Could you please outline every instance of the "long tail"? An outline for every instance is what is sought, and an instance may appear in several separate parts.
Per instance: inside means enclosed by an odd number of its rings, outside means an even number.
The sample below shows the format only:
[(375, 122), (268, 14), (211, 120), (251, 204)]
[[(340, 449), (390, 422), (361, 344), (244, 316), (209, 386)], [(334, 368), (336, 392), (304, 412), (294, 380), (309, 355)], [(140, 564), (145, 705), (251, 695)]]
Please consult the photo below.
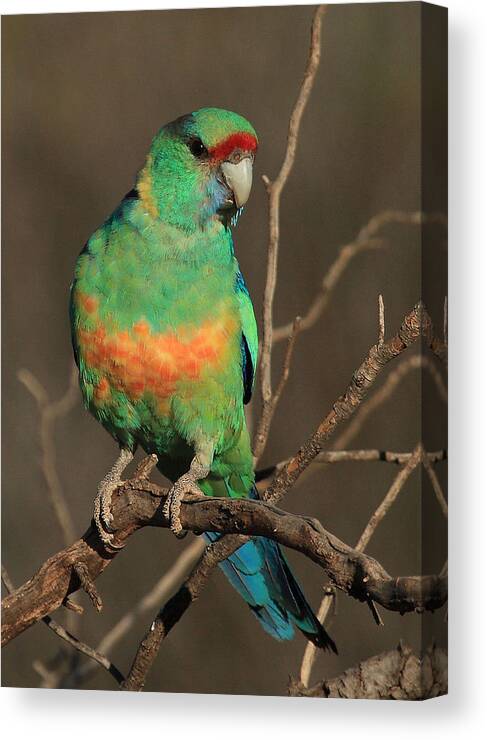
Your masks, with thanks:
[[(232, 585), (245, 600), (265, 630), (275, 638), (281, 640), (293, 639), (295, 626), (316, 646), (337, 652), (336, 645), (314, 614), (292, 572), (278, 544), (271, 540), (261, 537), (248, 541), (226, 560), (219, 565)], [(221, 535), (214, 533), (205, 533), (205, 538), (210, 542), (217, 541)], [(252, 498), (257, 498), (255, 487), (250, 494)]]

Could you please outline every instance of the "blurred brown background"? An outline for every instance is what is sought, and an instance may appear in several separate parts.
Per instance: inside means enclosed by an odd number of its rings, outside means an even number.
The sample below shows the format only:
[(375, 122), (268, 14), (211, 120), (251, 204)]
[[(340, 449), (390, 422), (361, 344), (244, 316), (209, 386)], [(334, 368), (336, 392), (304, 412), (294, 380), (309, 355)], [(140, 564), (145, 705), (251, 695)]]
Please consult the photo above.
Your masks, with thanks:
[[(68, 293), (75, 260), (85, 241), (131, 187), (154, 134), (163, 123), (204, 105), (238, 110), (253, 123), (261, 139), (254, 190), (235, 237), (239, 259), (260, 316), (266, 259), (266, 198), (260, 175), (275, 176), (284, 153), (288, 120), (302, 78), (313, 10), (312, 6), (3, 17), (3, 561), (16, 584), (24, 582), (63, 541), (50, 507), (39, 463), (38, 415), (35, 403), (16, 377), (19, 368), (30, 368), (53, 398), (63, 395), (72, 363), (68, 316)], [(322, 62), (303, 122), (295, 167), (283, 196), (281, 250), (275, 316), (278, 325), (305, 311), (340, 246), (352, 240), (368, 219), (384, 209), (421, 210), (421, 160), (433, 164), (427, 209), (444, 210), (446, 197), (443, 77), (447, 71), (433, 65), (427, 103), (421, 106), (421, 11), (418, 3), (331, 6), (324, 21)], [(422, 293), (422, 273), (429, 275), (428, 306), (436, 325), (441, 327), (446, 278), (445, 234), (439, 227), (388, 226), (391, 248), (358, 256), (344, 276), (323, 319), (299, 340), (289, 383), (277, 413), (263, 465), (288, 457), (309, 435), (343, 389), (377, 335), (376, 295), (384, 293), (387, 331), (394, 331)], [(277, 643), (267, 636), (219, 571), (164, 644), (146, 690), (285, 694), (289, 674), (297, 674), (305, 643), (300, 635), (291, 643)], [(288, 495), (283, 507), (318, 516), (326, 528), (353, 545), (399, 469), (383, 463), (346, 463), (319, 470)], [(429, 486), (416, 471), (367, 548), (393, 575), (439, 571), (445, 558), (446, 528)], [(87, 607), (76, 631), (91, 646), (150, 588), (186, 545), (163, 530), (139, 532), (98, 582), (105, 609), (98, 616), (83, 596), (76, 597)], [(377, 628), (365, 606), (341, 594), (331, 631), (339, 647), (340, 656), (319, 655), (313, 678), (333, 676), (361, 659), (395, 646), (401, 637), (419, 650), (424, 633), (442, 642), (444, 612), (423, 617), (383, 612), (385, 627)], [(65, 494), (80, 534), (89, 522), (96, 486), (117, 454), (114, 443), (82, 407), (81, 401), (56, 428), (57, 462)], [(410, 372), (390, 402), (378, 411), (349, 446), (410, 451), (421, 436), (421, 399), (426, 419), (433, 420), (429, 448), (446, 447), (446, 412), (429, 377)], [(12, 642), (3, 652), (3, 686), (38, 686), (39, 678), (31, 666), (35, 657), (48, 662), (59, 648), (57, 638), (39, 624)], [(318, 607), (325, 578), (318, 567), (297, 554), (289, 554), (311, 603)], [(110, 657), (125, 671), (152, 617), (142, 618)], [(114, 689), (114, 681), (101, 668), (82, 688)], [(431, 134), (426, 155), (421, 143), (422, 114)], [(435, 36), (425, 47), (434, 60), (442, 42)], [(421, 241), (431, 263), (422, 271)], [(277, 373), (283, 348), (281, 343), (274, 364)], [(443, 482), (446, 474), (444, 462), (436, 468)], [(431, 546), (423, 559), (421, 537)]]

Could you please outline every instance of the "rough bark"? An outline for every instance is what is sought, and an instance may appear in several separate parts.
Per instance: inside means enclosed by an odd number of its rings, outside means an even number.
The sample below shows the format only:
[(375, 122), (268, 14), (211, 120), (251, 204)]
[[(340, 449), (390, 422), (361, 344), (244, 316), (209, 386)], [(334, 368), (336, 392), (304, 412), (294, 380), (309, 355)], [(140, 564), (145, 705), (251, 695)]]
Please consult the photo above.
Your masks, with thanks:
[(429, 648), (421, 659), (415, 655), (410, 647), (400, 644), (397, 648), (370, 658), (347, 670), (342, 674), (335, 678), (317, 683), (313, 687), (307, 688), (294, 679), (290, 680), (289, 691), (290, 696), (299, 696), (329, 698), (369, 699), (421, 700), (442, 696), (448, 692), (447, 653), (442, 649), (434, 646)]
[[(183, 502), (181, 510), (182, 528), (195, 532), (212, 531), (230, 534), (266, 536), (302, 553), (321, 566), (336, 586), (358, 600), (381, 604), (385, 608), (403, 613), (415, 610), (435, 610), (445, 603), (447, 596), (447, 577), (434, 576), (411, 576), (394, 578), (373, 558), (355, 550), (324, 529), (318, 521), (286, 512), (264, 502), (245, 499), (236, 500), (203, 497)], [(117, 553), (108, 553), (103, 547), (95, 530), (91, 526), (80, 540), (49, 558), (32, 578), (3, 601), (2, 644), (6, 643), (61, 605), (68, 595), (94, 581), (112, 561)], [(169, 526), (161, 511), (167, 492), (151, 482), (136, 480), (128, 482), (114, 497), (113, 510), (118, 543), (123, 545), (136, 530), (144, 526)], [(85, 584), (79, 582), (82, 571)]]

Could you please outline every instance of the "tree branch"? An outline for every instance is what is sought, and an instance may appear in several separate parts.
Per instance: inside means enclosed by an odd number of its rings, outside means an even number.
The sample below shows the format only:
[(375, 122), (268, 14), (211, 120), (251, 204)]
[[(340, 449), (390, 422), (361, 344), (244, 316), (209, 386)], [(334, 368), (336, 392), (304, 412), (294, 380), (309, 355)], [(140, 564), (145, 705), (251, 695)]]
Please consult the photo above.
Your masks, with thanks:
[(144, 687), (147, 676), (160, 648), (162, 642), (172, 628), (181, 618), (189, 607), (198, 597), (204, 587), (211, 572), (217, 565), (228, 557), (249, 539), (245, 536), (229, 535), (208, 546), (203, 555), (179, 590), (160, 610), (138, 648), (129, 673), (121, 688), (127, 691), (141, 691)]
[[(18, 379), (26, 388), (35, 400), (37, 404), (39, 415), (39, 440), (41, 451), (40, 465), (46, 484), (48, 497), (56, 520), (61, 531), (64, 543), (67, 547), (75, 538), (75, 529), (71, 514), (66, 500), (56, 464), (56, 451), (54, 439), (54, 424), (67, 415), (77, 402), (79, 390), (78, 371), (74, 363), (72, 363), (67, 390), (62, 397), (55, 401), (50, 400), (46, 390), (36, 377), (27, 369), (20, 369), (17, 374)], [(65, 645), (60, 652), (64, 659), (59, 662), (57, 671), (49, 672), (49, 686), (54, 688), (57, 684), (55, 680), (57, 675), (60, 683), (72, 664), (72, 651), (66, 650)], [(73, 602), (66, 600), (65, 605), (70, 611), (67, 616), (66, 625), (68, 633), (74, 633), (77, 629), (79, 615), (83, 609)]]
[(359, 406), (384, 366), (407, 349), (421, 336), (425, 336), (431, 347), (436, 341), (431, 320), (421, 301), (405, 318), (398, 332), (390, 339), (379, 344), (372, 346), (360, 367), (356, 370), (346, 391), (335, 403), (330, 411), (314, 433), (278, 473), (271, 485), (264, 494), (264, 498), (269, 501), (278, 501), (294, 484), (302, 473), (321, 451), (324, 444), (344, 421), (348, 420)]
[(371, 517), (361, 535), (356, 545), (356, 549), (362, 552), (364, 551), (377, 527), (384, 518), (392, 505), (394, 503), (407, 480), (421, 461), (422, 445), (418, 444), (411, 456), (398, 473), (383, 499)]
[[(321, 31), (322, 19), (326, 11), (326, 6), (320, 5), (316, 8), (312, 22), (310, 47), (304, 76), (296, 102), (290, 117), (285, 155), (281, 168), (275, 180), (271, 181), (268, 177), (263, 176), (269, 200), (269, 228), (268, 257), (263, 305), (263, 328), (260, 352), (261, 392), (262, 405), (261, 418), (254, 441), (254, 457), (257, 461), (261, 456), (266, 444), (270, 425), (270, 418), (273, 414), (271, 361), (273, 338), (273, 305), (276, 286), (280, 227), (280, 198), (293, 166), (295, 159), (301, 120), (311, 93), (321, 56)], [(293, 329), (292, 324), (286, 336), (290, 336)]]
[[(302, 318), (301, 330), (305, 331), (313, 327), (325, 311), (335, 288), (349, 265), (355, 257), (364, 252), (368, 251), (384, 249), (389, 243), (379, 234), (385, 226), (392, 224), (403, 224), (420, 225), (424, 223), (440, 224), (446, 227), (447, 223), (444, 215), (439, 213), (431, 213), (394, 211), (388, 210), (374, 216), (358, 233), (355, 240), (341, 247), (335, 259), (325, 273), (321, 283), (320, 289)], [(273, 343), (277, 343), (286, 339), (292, 330), (292, 322), (273, 329)]]
[(447, 655), (443, 649), (434, 646), (428, 649), (422, 658), (418, 658), (410, 647), (400, 644), (396, 649), (386, 652), (363, 661), (334, 679), (320, 682), (309, 688), (292, 678), (288, 689), (291, 696), (321, 697), (326, 698), (418, 700), (437, 697), (446, 694), (448, 690)]
[(73, 363), (67, 391), (60, 399), (54, 402), (50, 401), (44, 388), (33, 374), (27, 369), (18, 370), (18, 379), (26, 388), (37, 402), (40, 416), (39, 435), (42, 454), (41, 465), (47, 487), (50, 502), (59, 525), (66, 545), (73, 541), (75, 534), (74, 524), (65, 500), (55, 463), (55, 448), (53, 438), (53, 425), (56, 420), (68, 413), (75, 404), (78, 398), (78, 372)]
[[(324, 465), (335, 464), (345, 462), (381, 462), (398, 465), (402, 465), (410, 459), (414, 452), (399, 452), (386, 450), (374, 449), (340, 450), (335, 449), (323, 451), (319, 453), (312, 463), (312, 465)], [(263, 491), (271, 482), (279, 470), (285, 466), (290, 458), (289, 458), (267, 468), (256, 471), (255, 478), (258, 491)], [(423, 455), (423, 459), (427, 459), (431, 465), (434, 465), (447, 460), (447, 450), (443, 449), (438, 451), (428, 452), (424, 451)]]
[[(423, 445), (420, 441), (414, 451), (406, 456), (401, 455), (404, 464), (375, 511), (370, 518), (355, 547), (360, 552), (364, 551), (377, 527), (384, 518), (399, 494), (410, 475), (419, 464), (423, 464), (430, 478), (435, 494), (446, 518), (449, 514), (446, 501), (437, 476), (432, 466), (432, 462), (437, 460), (438, 453), (427, 453), (424, 449)], [(308, 686), (311, 673), (317, 650), (313, 644), (307, 643), (301, 665), (300, 678), (302, 686)], [(319, 616), (321, 623), (325, 623), (331, 603), (326, 594), (320, 605)], [(375, 610), (374, 615), (378, 624), (382, 623), (372, 601), (368, 604)], [(446, 576), (446, 570), (442, 570), (440, 576)], [(397, 463), (398, 456), (391, 458)]]
[[(422, 453), (422, 445), (418, 444), (395, 478), (381, 502), (370, 518), (354, 548), (360, 552), (364, 551), (377, 527), (385, 516), (396, 499), (411, 474), (420, 462)], [(302, 685), (308, 686), (313, 664), (316, 658), (317, 650), (313, 644), (308, 643), (305, 648), (302, 661), (300, 675)], [(331, 605), (330, 598), (325, 594), (319, 608), (320, 622), (324, 624)], [(382, 624), (380, 617), (372, 600), (368, 601), (378, 624)]]
[[(302, 552), (322, 566), (336, 585), (361, 600), (374, 600), (387, 608), (404, 612), (419, 608), (436, 608), (446, 600), (446, 579), (413, 577), (394, 581), (378, 563), (361, 554), (353, 555), (353, 550), (317, 525), (259, 502), (208, 499), (182, 503), (182, 527), (196, 532), (209, 531), (267, 536)], [(93, 582), (116, 556), (105, 551), (94, 529), (90, 526), (84, 536), (70, 547), (51, 557), (31, 580), (3, 601), (2, 645), (61, 605), (67, 596), (80, 587), (79, 564), (83, 564), (86, 576)], [(321, 450), (321, 445), (335, 430), (341, 421), (347, 419), (361, 402), (384, 365), (402, 352), (425, 331), (432, 336), (431, 323), (423, 305), (419, 304), (405, 319), (398, 333), (379, 347), (374, 344), (343, 395), (339, 398), (316, 432), (276, 477), (265, 498), (273, 502), (282, 497)], [(138, 476), (125, 486), (114, 499), (113, 508), (118, 542), (123, 545), (133, 532), (145, 525), (168, 526), (159, 510), (165, 495), (164, 490)], [(360, 577), (368, 577), (365, 583)]]
[(448, 505), (440, 483), (437, 475), (432, 465), (432, 461), (429, 455), (422, 449), (422, 462), (432, 485), (435, 495), (445, 518), (448, 518)]
[[(446, 580), (435, 576), (392, 578), (376, 560), (353, 549), (322, 528), (319, 522), (278, 509), (264, 502), (246, 499), (234, 500), (207, 497), (183, 502), (181, 510), (182, 528), (195, 532), (212, 531), (227, 534), (242, 534), (267, 537), (304, 554), (322, 567), (338, 588), (361, 601), (374, 600), (386, 608), (403, 613), (419, 609), (435, 610), (446, 601)], [(90, 526), (85, 535), (71, 546), (51, 557), (28, 582), (3, 600), (2, 645), (60, 606), (67, 595), (81, 587), (74, 567), (82, 561), (91, 580), (95, 580), (114, 558), (116, 553), (107, 554), (101, 546), (96, 531)], [(155, 484), (139, 481), (130, 481), (114, 496), (113, 511), (118, 543), (123, 544), (138, 529), (146, 525), (168, 527), (168, 522), (161, 513), (167, 492)]]
[[(204, 539), (196, 538), (181, 553), (168, 570), (146, 594), (141, 598), (139, 602), (124, 615), (105, 635), (97, 647), (98, 652), (107, 653), (126, 635), (135, 624), (137, 619), (158, 606), (167, 599), (178, 585), (190, 566), (194, 566), (196, 560), (200, 558), (205, 549)], [(95, 664), (87, 661), (72, 672), (70, 677), (73, 683), (82, 680), (86, 680), (97, 668)]]
[[(125, 680), (123, 675), (113, 663), (104, 655), (89, 646), (74, 636), (67, 630), (49, 616), (45, 615), (42, 619), (46, 626), (65, 642), (73, 648), (107, 670), (119, 685)], [(2, 564), (2, 581), (8, 593), (11, 594), (15, 592), (15, 588), (4, 566)]]
[(300, 317), (296, 317), (292, 327), (291, 334), (289, 335), (287, 349), (285, 354), (281, 376), (278, 386), (260, 417), (256, 430), (253, 460), (255, 466), (263, 453), (269, 434), (271, 423), (280, 398), (288, 380), (293, 352), (300, 327)]

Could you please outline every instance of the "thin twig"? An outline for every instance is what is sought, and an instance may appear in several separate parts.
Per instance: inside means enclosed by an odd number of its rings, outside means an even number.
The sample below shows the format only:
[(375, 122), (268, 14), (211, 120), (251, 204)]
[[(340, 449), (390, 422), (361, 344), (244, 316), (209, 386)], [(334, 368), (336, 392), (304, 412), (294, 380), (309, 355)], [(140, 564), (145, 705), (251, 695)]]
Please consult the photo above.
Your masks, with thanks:
[(428, 454), (423, 451), (422, 458), (422, 462), (425, 469), (430, 480), (436, 497), (445, 518), (448, 518), (448, 505), (439, 480), (437, 475), (431, 464), (432, 462)]
[(113, 648), (129, 630), (138, 618), (154, 608), (167, 598), (174, 589), (180, 582), (182, 577), (201, 555), (205, 549), (205, 541), (201, 538), (195, 538), (191, 544), (187, 546), (171, 567), (155, 585), (139, 602), (134, 608), (122, 617), (119, 621), (105, 636), (99, 644), (98, 649), (103, 652), (107, 652)]
[[(311, 642), (307, 641), (304, 652), (300, 672), (300, 680), (303, 687), (308, 687), (312, 668), (314, 663), (316, 650)], [(330, 589), (326, 589), (325, 594), (322, 600), (316, 616), (320, 623), (324, 625), (329, 612), (336, 599), (336, 594), (334, 590)]]
[(9, 576), (8, 572), (3, 564), (2, 563), (1, 570), (1, 578), (6, 590), (9, 594), (15, 591), (15, 587)]
[[(269, 415), (272, 403), (272, 390), (271, 361), (273, 338), (273, 305), (277, 279), (280, 219), (280, 198), (292, 169), (295, 159), (301, 120), (311, 92), (320, 61), (321, 51), (321, 25), (326, 8), (323, 4), (316, 8), (312, 22), (309, 54), (302, 84), (294, 107), (290, 117), (285, 155), (279, 172), (274, 182), (264, 175), (264, 179), (269, 201), (269, 230), (268, 257), (263, 305), (263, 327), (260, 359), (262, 416)], [(265, 440), (259, 439), (258, 448), (264, 448)], [(286, 335), (290, 335), (292, 331), (292, 324)]]
[(378, 525), (383, 519), (396, 499), (409, 477), (421, 461), (422, 451), (422, 446), (418, 444), (408, 461), (401, 469), (394, 480), (380, 504), (374, 512), (363, 531), (355, 547), (358, 551), (363, 552), (367, 546)]
[(385, 314), (384, 303), (382, 294), (379, 294), (378, 301), (378, 344), (381, 345), (384, 343), (385, 335)]
[(84, 562), (73, 562), (73, 570), (79, 580), (81, 588), (83, 589), (88, 596), (94, 608), (99, 612), (102, 610), (102, 600), (91, 577), (88, 569)]
[[(60, 638), (76, 650), (89, 658), (107, 670), (117, 682), (120, 685), (124, 680), (124, 676), (112, 662), (97, 650), (95, 650), (75, 637), (63, 627), (46, 614), (41, 620)], [(15, 588), (4, 566), (2, 565), (1, 573), (2, 581), (9, 595), (14, 592)]]
[[(390, 464), (401, 465), (406, 463), (414, 452), (400, 452), (376, 449), (334, 450), (335, 445), (332, 445), (333, 449), (322, 451), (313, 461), (310, 466), (321, 465), (326, 465), (347, 462), (382, 462)], [(289, 458), (274, 465), (256, 472), (256, 484), (259, 492), (263, 491), (270, 483), (280, 469), (286, 465), (290, 458)], [(447, 460), (447, 450), (443, 449), (431, 452), (424, 452), (424, 456), (428, 459), (431, 465), (437, 464)], [(302, 478), (304, 478), (304, 472)]]
[[(134, 607), (125, 614), (106, 634), (97, 646), (97, 651), (104, 654), (109, 653), (131, 629), (139, 618), (155, 608), (161, 603), (168, 599), (187, 571), (202, 554), (205, 548), (205, 541), (201, 538), (195, 538), (183, 551), (178, 557), (167, 572), (160, 578), (150, 591), (143, 596)], [(75, 682), (82, 679), (86, 680), (97, 668), (92, 662), (86, 662), (71, 674), (71, 679)]]
[[(356, 256), (366, 251), (386, 248), (389, 243), (384, 239), (377, 236), (386, 225), (397, 223), (402, 224), (420, 225), (422, 223), (436, 223), (446, 227), (446, 220), (444, 215), (440, 213), (407, 212), (399, 211), (384, 211), (371, 219), (360, 231), (354, 241), (341, 247), (338, 251), (337, 256), (324, 275), (319, 291), (311, 303), (307, 312), (303, 315), (301, 329), (305, 331), (311, 328), (323, 314), (334, 290), (349, 264)], [(292, 327), (292, 322), (273, 329), (273, 342), (277, 343), (284, 340), (288, 337)]]
[(430, 318), (421, 301), (405, 318), (398, 332), (381, 345), (373, 345), (361, 365), (354, 373), (346, 392), (335, 402), (331, 410), (312, 435), (293, 458), (279, 471), (271, 485), (264, 494), (266, 500), (274, 502), (280, 499), (284, 493), (292, 487), (302, 473), (322, 450), (323, 445), (334, 433), (339, 425), (350, 418), (363, 402), (368, 391), (385, 365), (408, 348), (421, 336), (427, 336), (430, 345), (434, 342), (435, 338)]
[(363, 403), (354, 418), (344, 431), (336, 439), (335, 444), (344, 449), (358, 433), (371, 413), (388, 400), (393, 394), (405, 376), (415, 369), (423, 368), (429, 371), (435, 383), (441, 398), (447, 403), (448, 394), (441, 375), (429, 357), (422, 354), (415, 354), (403, 360), (390, 372), (381, 387)]
[[(367, 461), (377, 461), (395, 464), (402, 464), (407, 463), (414, 454), (414, 452), (398, 452), (375, 449), (365, 449), (363, 450), (325, 451), (319, 454), (314, 462), (319, 463), (334, 463), (350, 461), (362, 462)], [(443, 449), (437, 451), (424, 453), (424, 459), (428, 460), (430, 464), (436, 464), (447, 459), (447, 451)]]
[(271, 399), (270, 403), (266, 405), (265, 410), (261, 415), (258, 424), (254, 440), (253, 462), (255, 467), (263, 452), (268, 439), (270, 428), (274, 414), (281, 396), (289, 377), (291, 362), (297, 336), (299, 332), (301, 317), (296, 317), (289, 337), (280, 380), (277, 388)]
[[(56, 401), (50, 401), (47, 392), (38, 379), (27, 369), (18, 370), (18, 378), (31, 394), (37, 403), (39, 415), (39, 439), (41, 451), (40, 465), (46, 484), (49, 501), (60, 529), (65, 546), (74, 540), (75, 534), (74, 524), (70, 513), (56, 466), (56, 449), (54, 439), (54, 428), (57, 421), (66, 416), (76, 403), (78, 396), (78, 373), (76, 367), (73, 363), (71, 370), (67, 389), (63, 396)], [(78, 624), (78, 616), (81, 608), (72, 602), (66, 601), (64, 605), (70, 610), (67, 619), (67, 628), (69, 632), (75, 631)], [(57, 672), (60, 681), (62, 680), (64, 671), (66, 667), (66, 661), (62, 661), (62, 665)], [(64, 656), (68, 658), (69, 652), (64, 651)], [(53, 672), (51, 678), (55, 685)]]
[[(446, 518), (448, 517), (448, 507), (438, 478), (432, 466), (432, 462), (437, 462), (441, 458), (439, 453), (426, 453), (422, 444), (420, 442), (413, 452), (407, 456), (392, 453), (392, 460), (397, 461), (401, 458), (406, 463), (395, 479), (383, 500), (367, 524), (355, 547), (356, 550), (364, 551), (373, 533), (395, 500), (406, 481), (420, 462), (424, 465), (430, 479), (434, 491), (443, 513)], [(316, 650), (312, 644), (308, 644), (304, 652), (300, 675), (301, 681), (304, 686), (308, 686), (312, 668), (316, 655)], [(328, 613), (329, 606), (326, 598), (324, 598), (320, 607), (319, 614), (323, 614), (322, 625)], [(446, 567), (441, 570), (440, 576), (446, 576)], [(370, 452), (374, 453), (377, 451), (358, 451), (361, 452)], [(372, 459), (367, 454), (367, 459)]]
[[(355, 549), (361, 552), (364, 551), (378, 525), (382, 520), (398, 496), (408, 478), (421, 461), (422, 449), (421, 444), (417, 446), (402, 469), (400, 470), (379, 506), (372, 515), (357, 542)], [(308, 643), (304, 652), (300, 672), (300, 679), (301, 683), (304, 687), (308, 687), (312, 669), (317, 655), (317, 650), (312, 643)], [(327, 617), (330, 606), (330, 602), (326, 595), (320, 605), (318, 614), (321, 623), (324, 624)], [(369, 605), (374, 604), (370, 600)]]
[(172, 597), (158, 613), (151, 625), (149, 630), (140, 644), (127, 677), (121, 687), (125, 691), (141, 691), (144, 687), (147, 676), (163, 641), (174, 625), (178, 622), (189, 607), (199, 596), (212, 570), (249, 539), (247, 537), (234, 535), (227, 537), (207, 546), (204, 553), (176, 594)]
[(27, 369), (18, 370), (18, 379), (27, 389), (36, 401), (39, 409), (40, 417), (39, 431), (41, 451), (41, 467), (47, 486), (50, 502), (63, 536), (64, 545), (68, 545), (75, 538), (75, 531), (74, 524), (65, 499), (55, 464), (56, 455), (53, 437), (53, 426), (55, 421), (64, 416), (73, 408), (78, 398), (78, 376), (77, 369), (73, 365), (67, 391), (58, 401), (50, 402), (47, 393), (35, 376)]
[[(389, 374), (380, 388), (363, 402), (348, 425), (335, 439), (331, 446), (332, 451), (323, 451), (302, 474), (301, 483), (316, 471), (316, 463), (325, 464), (335, 462), (334, 455), (338, 451), (337, 462), (343, 454), (346, 454), (343, 450), (362, 429), (370, 415), (391, 398), (403, 380), (413, 369), (426, 369), (430, 374), (435, 384), (441, 399), (446, 403), (448, 398), (447, 390), (442, 377), (436, 366), (429, 356), (422, 354), (414, 354), (401, 360)], [(289, 462), (290, 458), (257, 473), (258, 489), (260, 493), (283, 467)], [(446, 459), (446, 451), (442, 451), (440, 459)], [(330, 454), (330, 461), (326, 459)], [(397, 462), (405, 462), (404, 459)]]

